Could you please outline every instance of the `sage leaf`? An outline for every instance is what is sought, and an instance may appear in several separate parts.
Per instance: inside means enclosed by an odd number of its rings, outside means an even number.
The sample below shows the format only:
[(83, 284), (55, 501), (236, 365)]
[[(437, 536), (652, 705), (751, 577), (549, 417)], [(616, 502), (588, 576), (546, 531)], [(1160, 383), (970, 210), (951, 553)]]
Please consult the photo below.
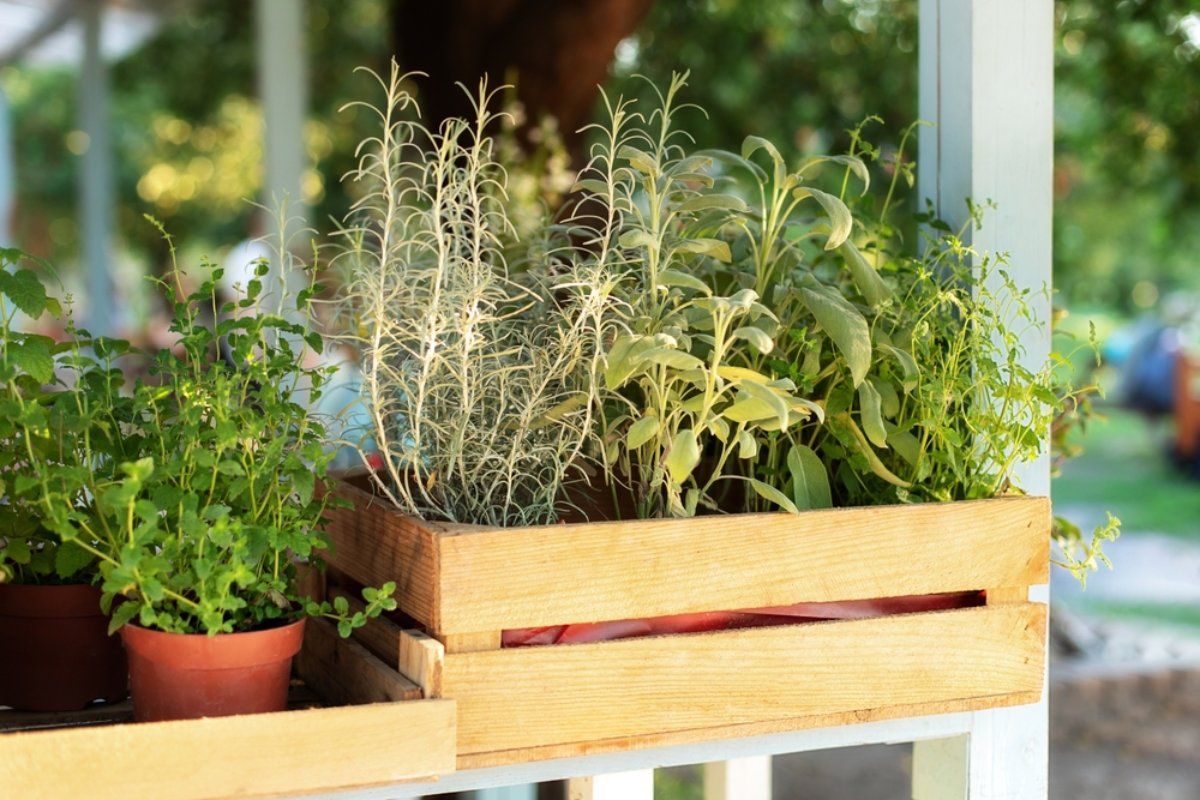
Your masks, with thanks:
[(674, 270), (661, 270), (657, 276), (657, 285), (663, 287), (681, 287), (694, 289), (708, 295), (713, 292), (701, 279), (689, 274)]
[(800, 513), (798, 509), (791, 499), (777, 489), (756, 479), (750, 478), (749, 481), (753, 489), (758, 495), (771, 502), (788, 512), (796, 514)]
[(919, 459), (919, 443), (915, 436), (909, 432), (896, 429), (888, 434), (887, 440), (892, 449), (907, 463), (915, 467)]
[(689, 476), (700, 460), (700, 450), (695, 432), (691, 429), (683, 429), (676, 434), (664, 464), (673, 481), (677, 484), (682, 484)]
[(865, 195), (869, 189), (870, 183), (870, 173), (865, 163), (859, 157), (846, 155), (828, 155), (824, 156), (816, 156), (806, 160), (799, 172), (803, 173), (810, 167), (823, 163), (836, 163), (848, 168), (863, 184), (861, 194)]
[(757, 441), (751, 432), (743, 429), (738, 433), (738, 457), (741, 459), (748, 459), (753, 458), (757, 455), (759, 447)]
[(884, 353), (892, 356), (900, 365), (903, 376), (902, 387), (906, 393), (915, 389), (919, 378), (919, 370), (914, 358), (906, 351), (889, 344), (879, 344), (878, 349)]
[(858, 390), (859, 404), (862, 426), (868, 440), (874, 445), (882, 449), (887, 449), (886, 435), (881, 408), (881, 396), (871, 381), (867, 380), (859, 385)]
[(626, 160), (629, 164), (642, 173), (649, 175), (655, 174), (658, 170), (657, 165), (652, 157), (648, 154), (630, 145), (622, 145), (617, 152), (617, 157)]
[(631, 449), (638, 449), (657, 434), (660, 426), (659, 419), (653, 415), (646, 415), (631, 425), (626, 435), (626, 444)]
[(733, 338), (747, 341), (761, 354), (766, 354), (770, 353), (774, 346), (773, 340), (762, 329), (752, 326), (744, 326), (736, 329), (731, 334)]
[(732, 404), (722, 412), (722, 416), (734, 422), (745, 423), (756, 422), (768, 419), (778, 419), (778, 410), (774, 405), (762, 399), (754, 397), (743, 397)]
[(805, 304), (845, 359), (850, 370), (855, 387), (862, 383), (870, 367), (872, 353), (869, 330), (866, 320), (856, 308), (841, 297), (823, 287), (815, 288), (803, 288), (799, 291)]
[(826, 467), (818, 455), (808, 446), (797, 444), (792, 447), (787, 456), (787, 465), (792, 478), (792, 492), (795, 505), (801, 509), (827, 508), (832, 506), (831, 491)]
[(722, 194), (706, 194), (693, 197), (679, 204), (677, 210), (690, 212), (714, 209), (732, 210), (742, 212), (749, 211), (749, 207), (744, 200), (734, 195)]
[(890, 295), (890, 291), (874, 267), (868, 263), (852, 241), (848, 240), (842, 244), (840, 248), (845, 258), (855, 285), (859, 290), (868, 304), (873, 307), (878, 305), (887, 299)]
[(702, 238), (683, 241), (678, 247), (679, 251), (710, 256), (724, 263), (732, 262), (732, 256), (728, 243), (718, 239)]
[(903, 488), (911, 488), (912, 484), (895, 475), (884, 465), (867, 440), (863, 433), (848, 414), (841, 414), (839, 419), (846, 427), (857, 450), (867, 459), (869, 467), (874, 474), (891, 484)]
[(829, 218), (831, 230), (825, 245), (825, 250), (832, 250), (836, 249), (846, 242), (852, 231), (853, 219), (849, 210), (843, 202), (835, 196), (811, 187), (802, 187), (795, 190), (793, 196), (799, 199), (811, 197), (819, 203)]

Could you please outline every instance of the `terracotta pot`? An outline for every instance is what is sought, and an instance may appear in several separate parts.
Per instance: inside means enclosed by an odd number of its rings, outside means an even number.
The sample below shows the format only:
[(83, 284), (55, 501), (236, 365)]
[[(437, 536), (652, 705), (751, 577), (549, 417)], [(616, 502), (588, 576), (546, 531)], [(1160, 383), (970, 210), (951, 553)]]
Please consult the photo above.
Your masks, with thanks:
[(305, 623), (302, 619), (291, 624), (259, 631), (218, 635), (165, 633), (127, 623), (120, 631), (129, 655), (134, 716), (137, 721), (184, 719), (279, 711), (286, 707), (292, 657), (300, 650)]
[(67, 711), (81, 709), (96, 700), (118, 701), (127, 697), (128, 675), (124, 651), (119, 637), (107, 635), (108, 617), (99, 610), (100, 591), (89, 585), (28, 585), (0, 584), (0, 704), (31, 711)]

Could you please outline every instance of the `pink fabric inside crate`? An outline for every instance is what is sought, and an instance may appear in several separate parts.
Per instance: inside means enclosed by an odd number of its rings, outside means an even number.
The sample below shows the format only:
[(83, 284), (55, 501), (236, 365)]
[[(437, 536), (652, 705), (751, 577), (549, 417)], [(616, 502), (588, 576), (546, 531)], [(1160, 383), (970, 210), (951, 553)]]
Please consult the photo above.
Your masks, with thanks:
[(803, 603), (786, 606), (732, 611), (687, 613), (649, 618), (507, 630), (503, 632), (503, 647), (514, 647), (594, 642), (648, 636), (738, 629), (823, 621), (857, 619), (979, 606), (985, 602), (985, 592), (972, 591), (940, 594), (839, 602)]

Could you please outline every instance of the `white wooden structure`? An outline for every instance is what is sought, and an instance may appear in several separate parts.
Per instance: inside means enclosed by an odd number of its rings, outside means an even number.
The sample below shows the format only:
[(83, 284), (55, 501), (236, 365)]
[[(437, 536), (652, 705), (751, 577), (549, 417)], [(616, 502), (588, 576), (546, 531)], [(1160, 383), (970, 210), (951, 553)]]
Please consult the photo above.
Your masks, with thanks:
[[(1050, 283), (1052, 182), (1053, 0), (920, 0), (920, 116), (936, 124), (922, 131), (920, 143), (920, 191), (947, 220), (963, 220), (967, 197), (998, 204), (973, 242), (980, 250), (1009, 252), (1013, 277), (1022, 285), (1039, 288)], [(381, 800), (452, 791), (478, 790), (490, 800), (532, 797), (523, 784), (572, 778), (572, 797), (582, 800), (650, 800), (654, 767), (706, 763), (707, 800), (767, 800), (770, 796), (771, 755), (877, 743), (914, 742), (913, 797), (917, 800), (1041, 800), (1047, 796), (1047, 707), (1044, 701), (1032, 706), (916, 718), (691, 745), (684, 745), (458, 772), (436, 782), (383, 787), (338, 797)], [(301, 16), (304, 0), (257, 0), (263, 62), (261, 86), (267, 118), (267, 189), (297, 197), (303, 158), (301, 139), (305, 97), (299, 76), (304, 74)], [(108, 182), (101, 141), (93, 134), (97, 161), (89, 161), (88, 213), (110, 214), (102, 201)], [(83, 109), (86, 126), (96, 132), (102, 126), (103, 70), (82, 77), (98, 109)], [(96, 243), (96, 292), (103, 280), (107, 221), (99, 215), (85, 226)], [(1034, 494), (1049, 494), (1048, 462), (1027, 465), (1024, 486)], [(87, 18), (89, 65), (100, 58), (100, 23)], [(1040, 363), (1049, 351), (1049, 330), (1043, 338), (1026, 342), (1031, 363)], [(1037, 308), (1048, 329), (1049, 299)], [(1037, 586), (1035, 599), (1047, 600), (1048, 589)]]
[[(953, 222), (966, 219), (966, 198), (996, 203), (973, 242), (980, 251), (1009, 253), (1011, 275), (1021, 285), (1041, 290), (1051, 281), (1053, 122), (1053, 0), (920, 0), (920, 117), (935, 124), (921, 131), (919, 193), (933, 202), (941, 216)], [(356, 800), (387, 800), (430, 793), (482, 789), (481, 795), (495, 800), (533, 797), (515, 785), (571, 778), (571, 800), (652, 800), (654, 767), (706, 763), (706, 800), (769, 800), (771, 755), (880, 743), (914, 742), (913, 800), (1045, 800), (1048, 790), (1048, 717), (1045, 696), (1037, 705), (873, 723), (704, 744), (669, 747), (461, 772), (430, 784), (388, 787), (352, 795)], [(1049, 353), (1049, 295), (1036, 306), (1045, 334), (1025, 342), (1030, 364), (1041, 364)], [(1048, 458), (1025, 466), (1023, 485), (1033, 494), (1050, 494)], [(1034, 599), (1048, 600), (1048, 587), (1034, 587)]]

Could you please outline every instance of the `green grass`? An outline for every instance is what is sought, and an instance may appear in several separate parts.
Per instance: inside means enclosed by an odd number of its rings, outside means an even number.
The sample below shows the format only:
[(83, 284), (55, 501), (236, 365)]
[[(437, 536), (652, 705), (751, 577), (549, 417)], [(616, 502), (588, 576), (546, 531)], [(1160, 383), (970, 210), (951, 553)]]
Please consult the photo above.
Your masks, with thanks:
[[(1118, 409), (1106, 409), (1106, 420), (1094, 422), (1081, 440), (1086, 450), (1080, 457), (1064, 465), (1061, 475), (1054, 480), (1051, 496), (1060, 508), (1087, 506), (1097, 522), (1103, 518), (1103, 511), (1109, 510), (1121, 519), (1124, 532), (1155, 532), (1200, 541), (1200, 482), (1183, 475), (1170, 464), (1166, 454), (1171, 430), (1168, 424), (1151, 424), (1136, 414)], [(1075, 520), (1087, 524), (1094, 520)]]
[(1082, 607), (1087, 613), (1096, 614), (1110, 618), (1143, 622), (1151, 622), (1162, 625), (1200, 630), (1200, 608), (1192, 604), (1179, 603), (1129, 602), (1093, 601)]

